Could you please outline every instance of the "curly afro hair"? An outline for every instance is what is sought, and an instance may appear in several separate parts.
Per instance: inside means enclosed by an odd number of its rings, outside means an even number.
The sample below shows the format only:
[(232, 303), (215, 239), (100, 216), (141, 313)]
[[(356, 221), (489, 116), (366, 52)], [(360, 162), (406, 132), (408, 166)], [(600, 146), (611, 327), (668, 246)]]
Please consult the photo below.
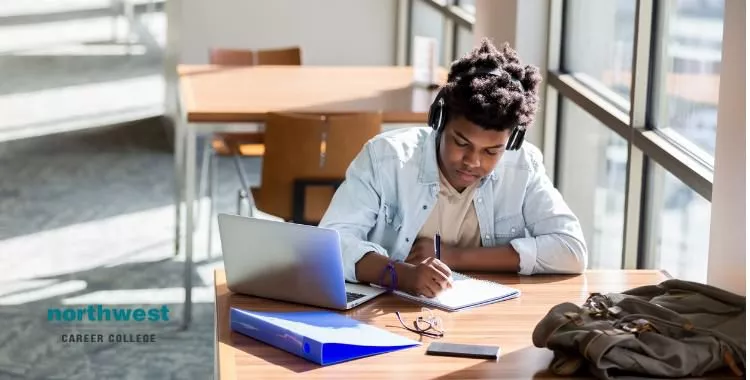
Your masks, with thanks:
[[(538, 88), (542, 78), (537, 67), (529, 65), (522, 65), (516, 52), (506, 42), (500, 51), (485, 37), (477, 48), (452, 63), (447, 82), (443, 89), (449, 118), (455, 118), (461, 116), (485, 129), (501, 131), (511, 129), (517, 126), (527, 127), (533, 123), (538, 104)], [(502, 75), (464, 75), (478, 69), (487, 70), (498, 69)]]

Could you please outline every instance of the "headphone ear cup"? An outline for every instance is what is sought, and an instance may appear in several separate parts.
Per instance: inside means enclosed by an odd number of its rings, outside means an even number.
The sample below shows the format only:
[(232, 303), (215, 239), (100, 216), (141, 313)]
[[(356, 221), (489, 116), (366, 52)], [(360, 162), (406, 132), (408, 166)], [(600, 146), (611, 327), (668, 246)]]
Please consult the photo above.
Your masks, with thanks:
[(428, 121), (427, 119), (428, 124), (431, 128), (436, 130), (437, 126), (435, 118), (438, 111), (437, 108), (438, 107), (437, 102), (433, 102), (433, 103), (430, 107), (428, 113)]
[(506, 150), (518, 150), (521, 146), (523, 142), (525, 135), (525, 128), (514, 128), (511, 133), (511, 135), (506, 145)]
[(438, 122), (438, 131), (441, 132), (444, 130), (446, 124), (449, 117), (449, 112), (448, 108), (444, 105), (441, 107), (440, 118)]
[(438, 92), (434, 100), (430, 106), (428, 113), (428, 125), (438, 132), (441, 128), (441, 124), (444, 122), (445, 116), (445, 99), (444, 97), (445, 89), (443, 86)]
[(438, 98), (430, 107), (428, 114), (428, 125), (435, 130), (439, 130), (443, 121), (444, 117), (444, 101), (442, 98)]

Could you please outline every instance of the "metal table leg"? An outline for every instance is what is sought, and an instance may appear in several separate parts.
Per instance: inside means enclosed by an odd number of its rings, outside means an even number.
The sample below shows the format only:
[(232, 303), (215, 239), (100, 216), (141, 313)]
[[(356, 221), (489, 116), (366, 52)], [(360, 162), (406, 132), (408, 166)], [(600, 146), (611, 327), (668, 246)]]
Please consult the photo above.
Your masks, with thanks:
[(185, 206), (186, 213), (185, 223), (186, 227), (185, 232), (185, 271), (184, 276), (185, 300), (183, 322), (183, 327), (187, 328), (191, 321), (192, 313), (192, 286), (193, 254), (194, 232), (194, 219), (193, 219), (195, 195), (196, 159), (196, 125), (186, 124), (186, 153), (185, 162), (186, 166), (185, 187)]
[(181, 120), (176, 120), (174, 127), (174, 159), (175, 201), (175, 228), (174, 251), (174, 256), (179, 255), (180, 251), (181, 235), (180, 233), (182, 220), (181, 219), (181, 213), (183, 197), (185, 161), (185, 130), (186, 124)]

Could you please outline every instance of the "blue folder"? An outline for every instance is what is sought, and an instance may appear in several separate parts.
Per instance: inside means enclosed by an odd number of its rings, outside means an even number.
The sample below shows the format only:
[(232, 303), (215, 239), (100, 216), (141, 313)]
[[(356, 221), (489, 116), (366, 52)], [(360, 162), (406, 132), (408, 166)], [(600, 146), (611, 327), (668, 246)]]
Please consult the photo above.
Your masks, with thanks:
[(330, 311), (292, 312), (256, 312), (234, 308), (230, 308), (230, 325), (232, 330), (281, 349), (320, 365), (328, 365), (412, 347), (420, 345), (418, 342)]

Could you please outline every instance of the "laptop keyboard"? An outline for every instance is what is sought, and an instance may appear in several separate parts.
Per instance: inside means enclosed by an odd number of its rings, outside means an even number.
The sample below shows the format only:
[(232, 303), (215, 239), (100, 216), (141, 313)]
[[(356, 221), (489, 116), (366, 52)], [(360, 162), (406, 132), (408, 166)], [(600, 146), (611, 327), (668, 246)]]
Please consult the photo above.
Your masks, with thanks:
[(350, 302), (354, 301), (365, 296), (364, 294), (355, 293), (349, 292), (346, 293), (347, 297), (347, 303)]

